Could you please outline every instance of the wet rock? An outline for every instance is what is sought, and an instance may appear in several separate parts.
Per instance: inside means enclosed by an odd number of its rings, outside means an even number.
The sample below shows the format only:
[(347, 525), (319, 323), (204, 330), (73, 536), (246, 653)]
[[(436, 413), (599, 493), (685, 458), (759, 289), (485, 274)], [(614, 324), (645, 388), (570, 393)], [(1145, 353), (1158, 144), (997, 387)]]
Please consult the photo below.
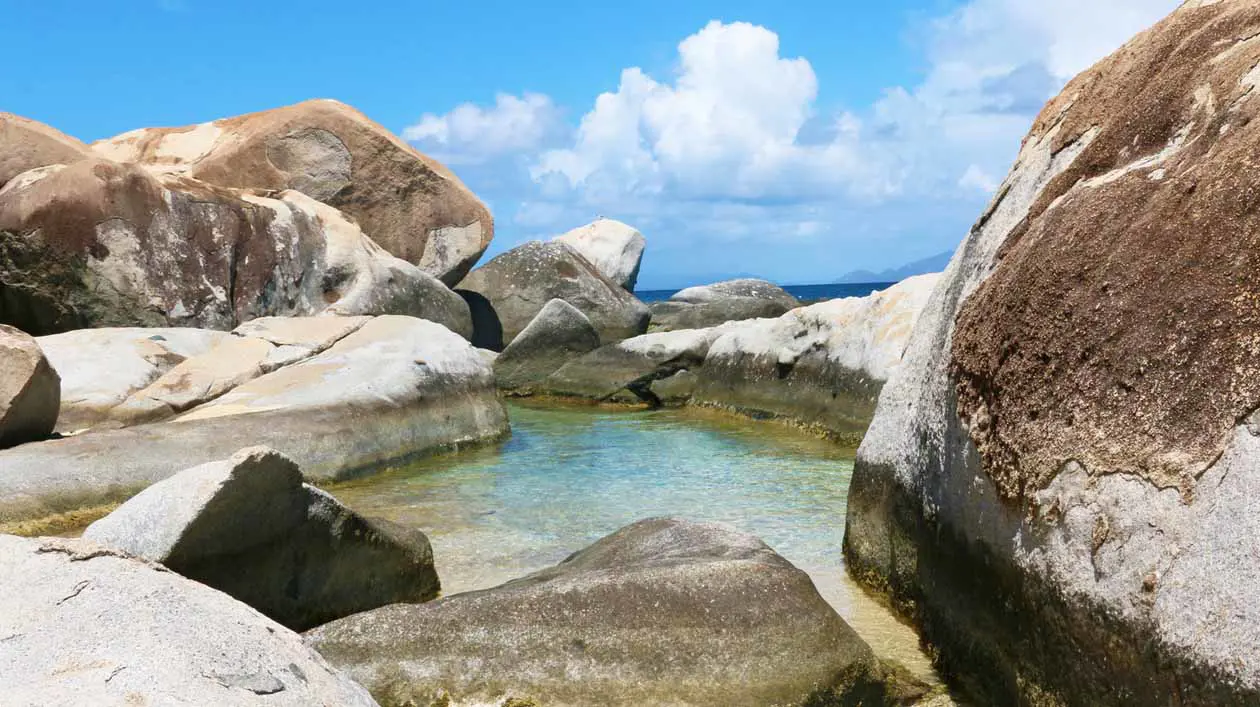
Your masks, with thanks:
[(298, 191), (342, 211), (389, 253), (417, 266), (451, 286), (468, 272), (493, 239), (493, 221), (487, 209), (452, 172), (351, 107), (333, 100), (312, 100), (290, 106), (179, 128), (151, 128), (132, 131), (91, 145), (96, 152), (118, 162), (137, 162), (159, 171), (185, 175), (206, 183), (231, 188)]
[(264, 705), (293, 706), (324, 705), (375, 706), (367, 691), (336, 670), (292, 632), (223, 593), (153, 565), (86, 541), (48, 538), (28, 539), (0, 535), (0, 636), (0, 676), (6, 704), (27, 705), (209, 704), (231, 706)]
[(586, 316), (578, 309), (561, 299), (554, 299), (547, 303), (535, 318), (494, 361), (495, 374), (499, 387), (506, 390), (524, 392), (539, 384), (567, 362), (599, 347), (600, 341), (599, 334)]
[(628, 291), (633, 292), (636, 284), (647, 240), (637, 230), (616, 220), (602, 218), (594, 222), (559, 236), (554, 239), (571, 247), (595, 266), (599, 272)]
[(474, 340), (479, 347), (500, 350), (520, 333), (553, 298), (565, 300), (586, 315), (599, 333), (603, 343), (610, 343), (646, 332), (649, 316), (646, 306), (625, 290), (598, 272), (590, 262), (564, 243), (532, 241), (500, 255), (473, 271), (457, 288), (470, 300), (477, 333)]
[(799, 302), (782, 288), (766, 281), (754, 279), (740, 279), (684, 289), (672, 296), (669, 301), (649, 304), (652, 318), (651, 323), (653, 330), (665, 331), (713, 327), (729, 321), (777, 317), (799, 306)]
[(818, 594), (809, 577), (754, 537), (723, 526), (657, 518), (628, 526), (548, 569), (489, 590), (458, 595), (423, 605), (394, 605), (333, 622), (307, 634), (308, 643), (368, 687), (384, 705), (425, 704), (447, 697), (454, 703), (503, 704), (510, 700), (547, 705), (754, 705), (857, 704), (857, 690), (872, 704), (885, 704), (886, 686), (869, 677), (879, 671), (870, 649)]
[(334, 619), (397, 602), (422, 602), (436, 597), (440, 588), (429, 541), (422, 533), (384, 521), (368, 520), (350, 511), (330, 495), (303, 483), (300, 468), (285, 456), (265, 448), (249, 448), (235, 454), (229, 459), (185, 470), (146, 489), (85, 530), (84, 538), (153, 562), (226, 593), (294, 630), (304, 630)]
[(947, 674), (955, 675), (977, 703), (1146, 704), (1260, 704), (1260, 605), (1253, 587), (1260, 581), (1260, 530), (1251, 502), (1260, 491), (1260, 448), (1244, 422), (1260, 401), (1260, 374), (1252, 353), (1257, 310), (1255, 238), (1260, 212), (1241, 195), (1254, 189), (1257, 175), (1244, 166), (1260, 129), (1255, 94), (1260, 2), (1190, 2), (1072, 81), (1037, 117), (1014, 168), (955, 256), (916, 326), (904, 363), (885, 388), (858, 457), (850, 494), (845, 546), (849, 567), (921, 627)]
[(0, 325), (0, 449), (49, 436), (55, 428), (60, 404), (60, 378), (50, 364), (34, 338), (13, 327)]

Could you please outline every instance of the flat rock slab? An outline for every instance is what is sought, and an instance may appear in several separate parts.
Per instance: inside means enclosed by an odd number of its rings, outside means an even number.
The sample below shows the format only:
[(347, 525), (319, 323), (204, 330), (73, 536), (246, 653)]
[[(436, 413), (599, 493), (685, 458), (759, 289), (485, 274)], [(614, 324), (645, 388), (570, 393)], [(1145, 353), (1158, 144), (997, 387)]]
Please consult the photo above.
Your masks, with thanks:
[(336, 670), (292, 632), (227, 595), (162, 568), (86, 541), (46, 538), (29, 540), (0, 534), (0, 652), (0, 681), (5, 705), (175, 705), (368, 707), (376, 704), (365, 690)]
[(384, 705), (429, 704), (445, 695), (455, 704), (503, 704), (509, 697), (542, 705), (802, 705), (841, 694), (876, 664), (870, 649), (820, 597), (808, 576), (754, 537), (725, 526), (656, 518), (630, 525), (551, 568), (489, 590), (458, 595), (424, 605), (394, 605), (334, 622), (307, 634), (308, 643), (366, 685)]

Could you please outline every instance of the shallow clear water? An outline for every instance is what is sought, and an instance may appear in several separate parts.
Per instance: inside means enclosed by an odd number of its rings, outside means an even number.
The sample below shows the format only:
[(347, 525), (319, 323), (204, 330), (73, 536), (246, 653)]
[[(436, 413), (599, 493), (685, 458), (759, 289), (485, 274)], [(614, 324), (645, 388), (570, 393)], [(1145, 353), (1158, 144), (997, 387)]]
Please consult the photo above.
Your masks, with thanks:
[(445, 595), (490, 587), (558, 562), (571, 553), (633, 521), (662, 515), (726, 522), (757, 535), (812, 577), (820, 592), (881, 656), (896, 659), (922, 677), (936, 681), (914, 633), (862, 592), (845, 574), (841, 550), (848, 485), (853, 466), (853, 452), (778, 425), (729, 420), (704, 412), (667, 410), (640, 412), (513, 406), (511, 410), (513, 436), (500, 445), (424, 459), (407, 467), (335, 487), (332, 491), (346, 504), (364, 514), (383, 517), (421, 529), (430, 537)]

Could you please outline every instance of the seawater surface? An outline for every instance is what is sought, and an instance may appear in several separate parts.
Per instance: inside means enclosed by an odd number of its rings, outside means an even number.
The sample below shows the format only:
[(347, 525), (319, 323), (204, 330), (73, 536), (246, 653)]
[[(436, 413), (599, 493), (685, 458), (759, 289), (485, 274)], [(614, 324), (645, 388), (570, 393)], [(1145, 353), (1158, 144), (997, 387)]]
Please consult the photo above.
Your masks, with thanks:
[(781, 425), (730, 420), (716, 413), (686, 410), (629, 411), (511, 405), (512, 437), (497, 445), (423, 459), (406, 467), (334, 487), (331, 492), (360, 513), (387, 518), (425, 531), (432, 543), (445, 595), (490, 587), (559, 562), (571, 553), (636, 520), (662, 515), (725, 522), (757, 535), (787, 559), (810, 574), (821, 594), (883, 657), (896, 659), (922, 678), (937, 681), (914, 633), (861, 591), (845, 573), (841, 549), (853, 452)]

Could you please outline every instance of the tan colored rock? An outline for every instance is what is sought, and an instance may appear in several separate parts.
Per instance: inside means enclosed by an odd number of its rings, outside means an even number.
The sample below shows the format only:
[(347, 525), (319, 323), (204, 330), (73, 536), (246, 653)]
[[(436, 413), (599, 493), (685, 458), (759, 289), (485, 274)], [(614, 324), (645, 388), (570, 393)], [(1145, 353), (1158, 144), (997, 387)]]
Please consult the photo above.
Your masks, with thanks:
[(88, 147), (78, 140), (62, 133), (44, 124), (9, 113), (0, 112), (0, 189), (17, 176), (29, 170), (56, 165), (70, 164), (89, 157), (91, 153)]
[(450, 170), (410, 147), (394, 134), (347, 105), (333, 100), (311, 100), (291, 106), (179, 128), (138, 129), (91, 145), (96, 152), (116, 161), (141, 163), (225, 187), (299, 191), (349, 214), (373, 240), (392, 254), (418, 266), (452, 286), (471, 269), (493, 238), (493, 221), (487, 209)]
[(35, 339), (20, 330), (0, 324), (0, 449), (51, 435), (55, 426), (60, 403), (60, 380), (56, 371), (51, 367)]
[(552, 239), (570, 246), (589, 261), (606, 277), (632, 293), (636, 284), (646, 243), (644, 236), (629, 225), (612, 219), (600, 219)]

